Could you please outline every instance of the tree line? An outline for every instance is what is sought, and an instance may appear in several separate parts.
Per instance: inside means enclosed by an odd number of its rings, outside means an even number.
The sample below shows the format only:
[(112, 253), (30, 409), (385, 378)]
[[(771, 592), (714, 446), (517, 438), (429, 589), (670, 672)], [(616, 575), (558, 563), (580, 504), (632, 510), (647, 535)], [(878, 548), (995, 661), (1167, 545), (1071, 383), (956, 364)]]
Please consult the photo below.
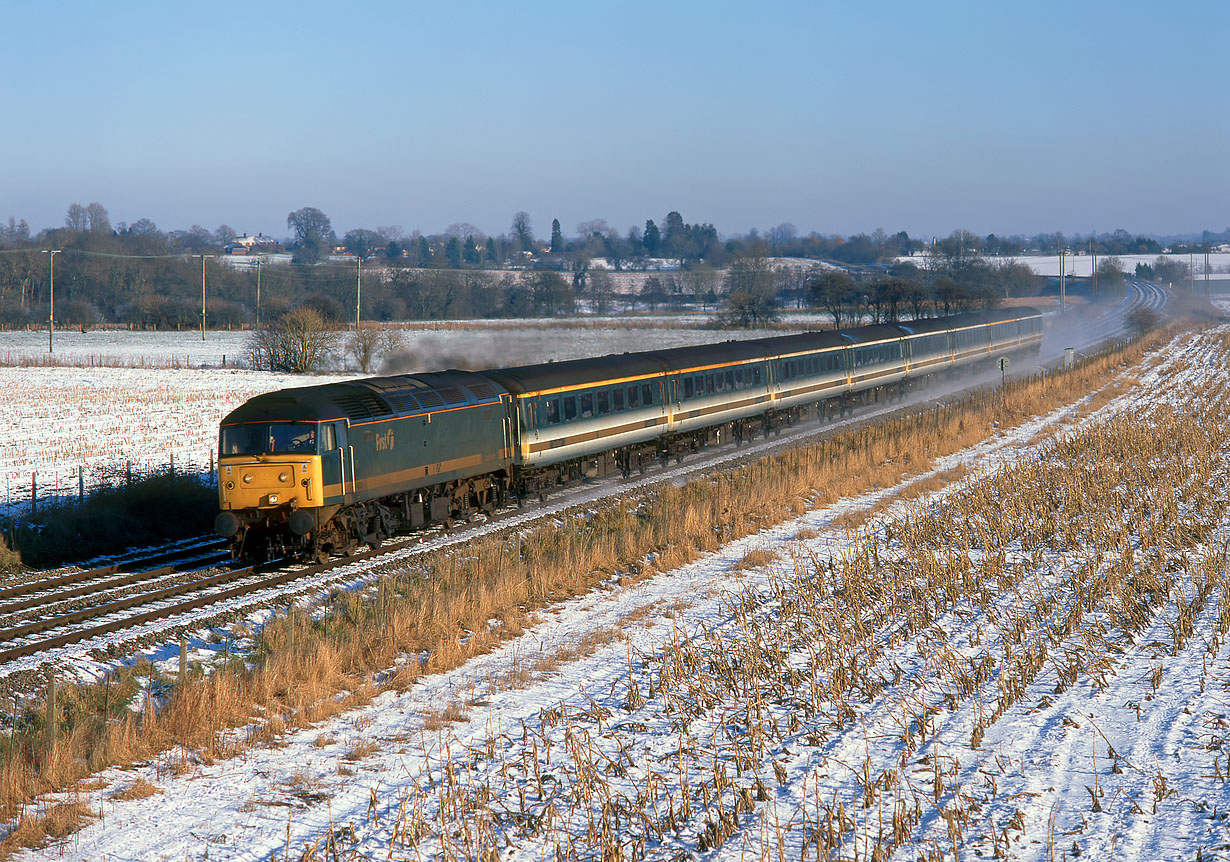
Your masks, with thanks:
[[(927, 244), (903, 232), (842, 235), (802, 234), (790, 223), (723, 239), (709, 222), (688, 223), (677, 210), (621, 233), (601, 218), (580, 222), (568, 237), (556, 218), (540, 240), (527, 213), (515, 213), (507, 232), (494, 237), (465, 222), (430, 236), (392, 226), (353, 229), (338, 237), (327, 214), (307, 206), (287, 214), (288, 237), (256, 247), (258, 251), (291, 253), (290, 266), (236, 267), (218, 261), (237, 233), (227, 225), (163, 231), (148, 219), (113, 224), (105, 207), (95, 202), (69, 206), (62, 226), (32, 234), (25, 220), (0, 224), (0, 326), (17, 327), (46, 321), (52, 263), (46, 251), (55, 249), (56, 320), (67, 327), (114, 323), (146, 328), (193, 328), (200, 325), (202, 277), (206, 284), (206, 325), (213, 328), (242, 327), (308, 305), (328, 320), (353, 320), (359, 291), (358, 259), (380, 265), (382, 276), (364, 278), (362, 318), (382, 320), (544, 316), (573, 313), (579, 305), (601, 314), (629, 307), (722, 306), (732, 321), (750, 326), (788, 304), (864, 307), (870, 316), (982, 305), (1003, 297), (1032, 295), (1040, 285), (1025, 266), (996, 260), (995, 256), (1066, 248), (1078, 240), (1104, 256), (1099, 283), (1111, 288), (1117, 273), (1109, 255), (1161, 251), (1157, 241), (1120, 232), (1083, 239), (1054, 234), (1002, 238), (959, 231)], [(767, 262), (781, 257), (829, 261), (851, 270), (854, 288), (814, 290), (822, 272), (805, 276), (805, 266), (776, 267)], [(1137, 274), (1181, 283), (1183, 265), (1162, 258)], [(616, 290), (611, 271), (647, 271), (636, 295)], [(915, 298), (904, 302), (897, 297), (902, 289)], [(927, 253), (902, 263), (901, 259), (925, 249)], [(670, 268), (648, 270), (666, 260)], [(610, 269), (593, 265), (600, 257)]]

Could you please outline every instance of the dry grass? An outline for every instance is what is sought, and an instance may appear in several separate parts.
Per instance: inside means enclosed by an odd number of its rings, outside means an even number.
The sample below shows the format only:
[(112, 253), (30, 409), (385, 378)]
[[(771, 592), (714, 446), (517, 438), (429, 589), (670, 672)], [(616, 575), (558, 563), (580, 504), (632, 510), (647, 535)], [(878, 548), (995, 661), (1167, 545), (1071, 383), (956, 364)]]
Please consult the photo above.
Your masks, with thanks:
[(146, 798), (163, 792), (163, 791), (143, 778), (138, 777), (134, 782), (111, 794), (110, 798), (114, 800), (129, 800)]
[(13, 829), (0, 845), (0, 860), (8, 860), (21, 850), (41, 848), (54, 841), (62, 839), (78, 830), (97, 815), (79, 800), (53, 804), (33, 814), (23, 813)]
[(453, 723), (457, 723), (468, 720), (469, 716), (463, 704), (454, 702), (440, 710), (427, 712), (423, 717), (423, 725), (426, 730), (435, 731), (442, 729)]
[(735, 563), (734, 570), (752, 569), (764, 567), (777, 560), (779, 556), (776, 552), (763, 548), (754, 548), (746, 553), (742, 559)]
[(380, 745), (374, 741), (370, 740), (359, 740), (343, 755), (343, 759), (352, 762), (362, 760), (380, 750)]
[[(1005, 393), (974, 394), (953, 405), (850, 432), (686, 484), (660, 486), (641, 499), (609, 501), (558, 528), (544, 527), (522, 536), (485, 538), (471, 543), (462, 555), (449, 549), (428, 555), (414, 571), (388, 569), (372, 601), (349, 593), (337, 597), (322, 620), (295, 611), (267, 625), (257, 636), (252, 669), (234, 666), (176, 686), (161, 711), (134, 713), (123, 706), (137, 688), (127, 676), (109, 685), (112, 721), (102, 722), (103, 686), (91, 686), (62, 693), (61, 734), (48, 755), (37, 704), (31, 704), (26, 728), (0, 774), (0, 813), (11, 817), (40, 793), (64, 787), (101, 766), (144, 761), (175, 746), (187, 747), (203, 759), (226, 757), (287, 728), (304, 727), (371, 699), (370, 673), (394, 666), (400, 656), (427, 655), (426, 660), (402, 666), (389, 685), (407, 687), (418, 675), (452, 668), (530, 624), (535, 609), (594, 588), (615, 575), (633, 580), (680, 566), (728, 542), (789, 518), (803, 508), (825, 504), (872, 487), (889, 487), (928, 468), (934, 458), (959, 450), (1003, 428), (1097, 390), (1136, 361), (1150, 344), (1142, 343), (1094, 357), (1071, 370), (1010, 385)], [(437, 728), (466, 716), (463, 707), (453, 706), (427, 719)], [(223, 732), (259, 720), (246, 739)]]

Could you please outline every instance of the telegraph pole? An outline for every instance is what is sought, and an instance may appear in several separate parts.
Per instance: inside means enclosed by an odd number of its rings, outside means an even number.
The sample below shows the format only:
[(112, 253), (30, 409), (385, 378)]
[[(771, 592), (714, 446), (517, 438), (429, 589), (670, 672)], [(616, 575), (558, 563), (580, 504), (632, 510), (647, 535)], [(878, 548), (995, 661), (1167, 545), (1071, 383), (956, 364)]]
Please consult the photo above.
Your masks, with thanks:
[(1097, 263), (1096, 254), (1092, 238), (1089, 243), (1090, 253), (1092, 261), (1092, 270), (1091, 268), (1093, 294), (1096, 302), (1098, 296), (1097, 271)]
[(356, 332), (360, 328), (361, 314), (360, 310), (361, 306), (361, 256), (357, 256), (357, 265), (358, 263), (357, 276), (356, 305), (356, 321), (355, 326)]
[(260, 330), (260, 288), (261, 266), (261, 261), (259, 257), (256, 262), (257, 275), (256, 282), (256, 330)]
[(1065, 251), (1061, 250), (1059, 255), (1060, 261), (1060, 272), (1059, 276), (1060, 296), (1060, 314), (1064, 313), (1066, 309), (1066, 296), (1065, 273)]
[(202, 286), (201, 334), (202, 341), (205, 341), (206, 315), (206, 255), (202, 254), (200, 256), (202, 263), (202, 276), (201, 280)]
[(54, 313), (54, 255), (63, 251), (58, 249), (48, 249), (41, 253), (49, 253), (49, 318), (48, 347), (49, 353), (53, 353)]

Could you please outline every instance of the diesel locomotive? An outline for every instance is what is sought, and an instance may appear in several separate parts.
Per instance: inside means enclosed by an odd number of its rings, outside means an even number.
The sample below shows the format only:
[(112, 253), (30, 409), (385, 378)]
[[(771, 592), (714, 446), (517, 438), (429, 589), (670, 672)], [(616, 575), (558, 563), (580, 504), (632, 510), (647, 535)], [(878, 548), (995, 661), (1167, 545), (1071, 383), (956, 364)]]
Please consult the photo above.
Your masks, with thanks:
[(642, 470), (656, 459), (678, 458), (705, 445), (736, 441), (841, 410), (937, 373), (982, 364), (1001, 356), (1040, 349), (1043, 316), (1033, 308), (1011, 308), (899, 323), (614, 355), (475, 372), (457, 370), (379, 377), (281, 390), (254, 397), (223, 418), (219, 433), (217, 533), (230, 540), (234, 555), (255, 559), (292, 558), (321, 561), (334, 554), (352, 554), (362, 542), (375, 546), (397, 532), (434, 523), (450, 523), (580, 479)]

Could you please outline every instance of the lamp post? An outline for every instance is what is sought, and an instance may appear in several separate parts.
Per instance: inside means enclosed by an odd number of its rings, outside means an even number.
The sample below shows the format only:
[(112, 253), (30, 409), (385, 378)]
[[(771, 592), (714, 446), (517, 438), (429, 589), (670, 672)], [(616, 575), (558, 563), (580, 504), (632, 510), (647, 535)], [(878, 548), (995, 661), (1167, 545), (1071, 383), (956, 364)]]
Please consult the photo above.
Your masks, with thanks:
[(54, 311), (54, 255), (63, 251), (58, 249), (51, 249), (40, 252), (49, 254), (49, 318), (48, 347), (49, 353), (53, 353)]

